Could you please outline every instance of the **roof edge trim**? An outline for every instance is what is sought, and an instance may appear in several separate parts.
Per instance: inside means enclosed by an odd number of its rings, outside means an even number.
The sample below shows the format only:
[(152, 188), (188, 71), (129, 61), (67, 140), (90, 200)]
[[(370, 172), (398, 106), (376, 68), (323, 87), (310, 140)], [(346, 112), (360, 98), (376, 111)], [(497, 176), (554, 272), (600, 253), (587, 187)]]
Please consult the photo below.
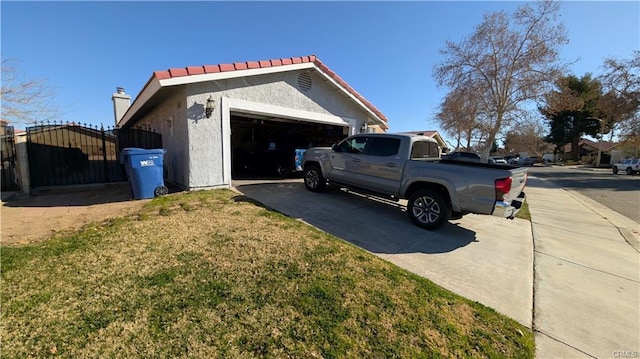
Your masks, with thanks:
[[(160, 85), (164, 87), (188, 84), (197, 82), (214, 81), (248, 76), (261, 75), (283, 72), (285, 71), (285, 67), (281, 66), (277, 66), (275, 67), (257, 68), (231, 71), (212, 73), (198, 74), (186, 76), (174, 77), (160, 79)], [(314, 64), (309, 62), (310, 63), (305, 63), (289, 65), (286, 66), (286, 71), (292, 71), (304, 69), (314, 68)]]
[(159, 79), (154, 74), (149, 80), (143, 89), (134, 100), (123, 116), (119, 122), (118, 120), (117, 127), (121, 128), (128, 123), (132, 116), (140, 110), (141, 108), (162, 86)]

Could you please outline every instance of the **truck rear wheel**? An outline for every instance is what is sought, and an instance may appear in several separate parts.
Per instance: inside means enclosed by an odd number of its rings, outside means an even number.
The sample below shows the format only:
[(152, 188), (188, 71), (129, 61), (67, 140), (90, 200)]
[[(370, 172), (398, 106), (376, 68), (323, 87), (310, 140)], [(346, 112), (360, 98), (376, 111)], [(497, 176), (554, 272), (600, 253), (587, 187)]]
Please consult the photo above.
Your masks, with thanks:
[(448, 205), (441, 195), (434, 191), (424, 189), (426, 190), (418, 190), (409, 197), (407, 211), (410, 218), (416, 225), (425, 229), (432, 230), (439, 228), (447, 221), (449, 210)]
[(617, 166), (614, 165), (612, 169), (612, 171), (614, 175), (618, 173), (619, 170), (618, 170)]
[(306, 188), (310, 191), (315, 192), (319, 192), (323, 191), (326, 185), (326, 181), (322, 174), (321, 170), (318, 166), (314, 165), (307, 165), (304, 170), (304, 183)]

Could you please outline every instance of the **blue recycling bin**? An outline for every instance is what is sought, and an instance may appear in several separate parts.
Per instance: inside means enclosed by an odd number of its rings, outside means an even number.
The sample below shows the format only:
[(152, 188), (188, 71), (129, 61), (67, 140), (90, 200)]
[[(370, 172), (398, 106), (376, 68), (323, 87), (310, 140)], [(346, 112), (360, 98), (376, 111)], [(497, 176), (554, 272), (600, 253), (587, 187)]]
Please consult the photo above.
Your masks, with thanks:
[(295, 170), (298, 171), (302, 171), (302, 159), (304, 155), (307, 150), (305, 149), (295, 149), (295, 155), (294, 159), (295, 163)]
[(147, 199), (168, 194), (168, 188), (164, 185), (163, 170), (163, 158), (166, 151), (165, 149), (124, 148), (121, 152), (120, 162), (125, 165), (126, 172), (134, 199)]

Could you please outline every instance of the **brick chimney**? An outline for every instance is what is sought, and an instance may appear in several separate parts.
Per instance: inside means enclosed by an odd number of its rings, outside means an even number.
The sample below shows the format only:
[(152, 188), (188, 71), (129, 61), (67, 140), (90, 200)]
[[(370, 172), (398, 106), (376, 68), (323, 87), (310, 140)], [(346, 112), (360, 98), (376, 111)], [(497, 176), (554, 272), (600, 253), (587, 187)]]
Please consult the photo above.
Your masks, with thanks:
[(131, 96), (125, 93), (124, 88), (118, 86), (116, 92), (112, 95), (112, 99), (114, 107), (114, 111), (115, 125), (117, 126), (119, 122), (127, 111), (131, 104)]

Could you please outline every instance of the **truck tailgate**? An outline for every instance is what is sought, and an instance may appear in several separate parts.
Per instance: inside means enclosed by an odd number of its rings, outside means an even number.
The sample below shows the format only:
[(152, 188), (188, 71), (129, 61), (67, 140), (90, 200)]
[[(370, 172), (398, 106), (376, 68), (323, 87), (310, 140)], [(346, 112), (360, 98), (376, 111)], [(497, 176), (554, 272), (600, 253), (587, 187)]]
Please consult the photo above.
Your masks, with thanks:
[(513, 168), (509, 170), (510, 176), (501, 178), (495, 180), (495, 190), (496, 200), (492, 214), (495, 216), (499, 216), (504, 218), (513, 219), (521, 207), (525, 199), (525, 195), (523, 191), (524, 187), (526, 184), (528, 173), (526, 168), (522, 167), (520, 168)]
[(514, 168), (510, 170), (511, 174), (512, 181), (510, 191), (505, 195), (504, 200), (505, 202), (509, 202), (519, 197), (525, 186), (528, 177), (528, 173), (527, 168), (524, 167)]

